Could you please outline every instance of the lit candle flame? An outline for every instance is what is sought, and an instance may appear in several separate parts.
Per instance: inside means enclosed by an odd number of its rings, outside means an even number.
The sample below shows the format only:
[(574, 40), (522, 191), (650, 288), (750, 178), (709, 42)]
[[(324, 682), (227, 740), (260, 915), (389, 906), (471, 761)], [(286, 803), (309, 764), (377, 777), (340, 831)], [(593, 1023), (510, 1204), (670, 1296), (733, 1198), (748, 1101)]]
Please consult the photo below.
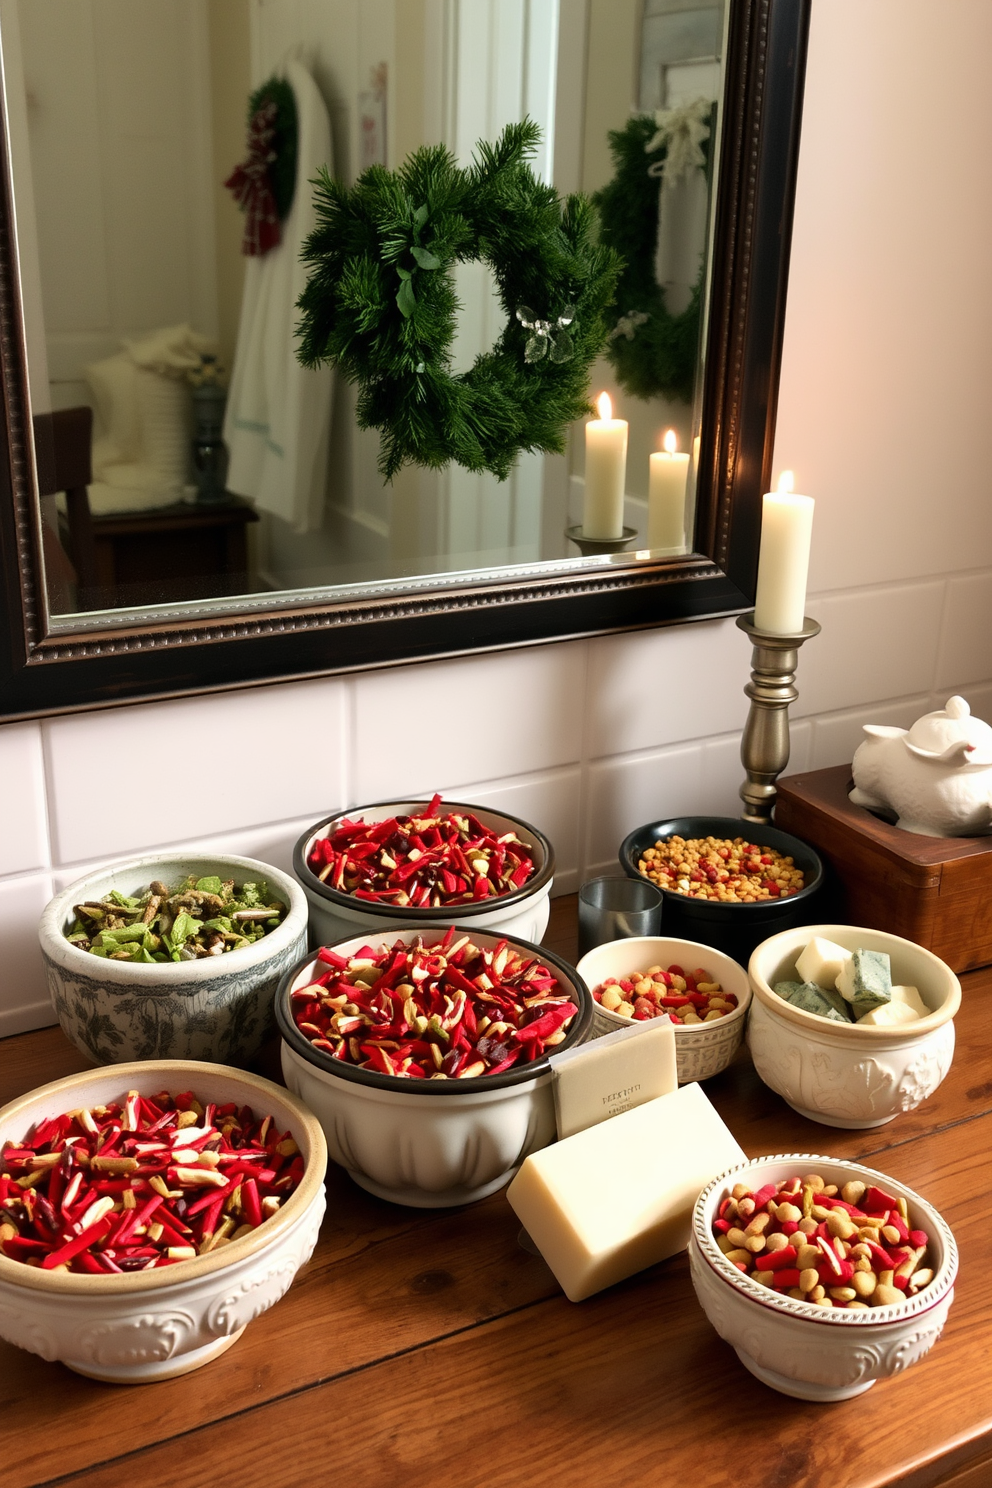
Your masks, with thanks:
[(674, 429), (669, 429), (666, 433), (663, 440), (663, 445), (665, 452), (671, 455), (675, 453), (677, 449), (677, 437)]
[(606, 421), (611, 420), (613, 415), (612, 402), (608, 392), (604, 391), (599, 396), (597, 400), (597, 407), (600, 419)]
[(791, 494), (794, 490), (794, 474), (792, 470), (784, 470), (780, 475), (777, 488), (778, 492), (782, 494)]

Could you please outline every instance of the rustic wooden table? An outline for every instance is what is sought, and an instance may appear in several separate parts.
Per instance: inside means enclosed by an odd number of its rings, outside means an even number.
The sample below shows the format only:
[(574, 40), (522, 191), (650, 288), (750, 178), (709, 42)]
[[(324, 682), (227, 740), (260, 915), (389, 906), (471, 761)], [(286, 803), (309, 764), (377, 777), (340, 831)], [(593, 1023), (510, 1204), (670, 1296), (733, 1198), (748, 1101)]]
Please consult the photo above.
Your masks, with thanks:
[[(542, 1485), (721, 1488), (757, 1483), (763, 1488), (989, 1488), (992, 1480), (992, 1224), (986, 1209), (992, 1151), (992, 1066), (989, 1059), (992, 970), (967, 975), (954, 1066), (943, 1086), (921, 1109), (873, 1132), (843, 1132), (804, 1121), (758, 1081), (746, 1053), (705, 1088), (749, 1155), (795, 1151), (861, 1158), (926, 1194), (951, 1223), (961, 1250), (960, 1282), (944, 1336), (927, 1359), (858, 1399), (835, 1405), (808, 1405), (774, 1393), (753, 1379), (711, 1329), (694, 1298), (684, 1253), (578, 1306), (566, 1301), (543, 1262), (517, 1246), (518, 1223), (502, 1195), (454, 1212), (404, 1210), (368, 1196), (335, 1167), (328, 1176), (328, 1214), (315, 1255), (282, 1302), (252, 1323), (233, 1350), (198, 1373), (148, 1387), (98, 1384), (0, 1342), (0, 1482), (7, 1488), (56, 1483), (103, 1488), (135, 1483), (163, 1488), (257, 1488), (339, 1483), (344, 1488), (538, 1488)], [(0, 1101), (87, 1065), (56, 1027), (0, 1042)], [(556, 901), (546, 944), (573, 957), (575, 897)]]

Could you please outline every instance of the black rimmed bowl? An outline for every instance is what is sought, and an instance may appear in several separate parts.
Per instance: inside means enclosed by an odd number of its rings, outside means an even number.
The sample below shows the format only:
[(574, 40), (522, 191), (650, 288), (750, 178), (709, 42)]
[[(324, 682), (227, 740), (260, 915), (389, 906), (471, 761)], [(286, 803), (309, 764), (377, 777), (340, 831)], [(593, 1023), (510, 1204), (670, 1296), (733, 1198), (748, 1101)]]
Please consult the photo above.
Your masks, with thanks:
[(412, 908), (356, 899), (353, 895), (328, 887), (307, 865), (315, 841), (330, 836), (345, 819), (375, 824), (395, 816), (421, 816), (429, 805), (428, 799), (378, 802), (337, 812), (305, 831), (294, 848), (293, 869), (309, 901), (311, 943), (329, 945), (342, 938), (358, 935), (364, 930), (375, 931), (386, 925), (421, 925), (454, 924), (463, 930), (498, 928), (504, 935), (522, 937), (525, 941), (539, 942), (547, 926), (555, 863), (554, 851), (549, 839), (533, 825), (510, 814), (459, 802), (441, 801), (442, 814), (471, 812), (484, 826), (501, 835), (512, 830), (533, 853), (534, 873), (517, 891), (481, 901), (426, 908)]
[[(382, 1198), (414, 1207), (447, 1207), (473, 1202), (503, 1187), (530, 1153), (550, 1144), (557, 1134), (549, 1054), (501, 1074), (464, 1080), (429, 1081), (386, 1075), (344, 1063), (314, 1047), (293, 1021), (291, 994), (312, 981), (322, 965), (313, 954), (284, 976), (275, 999), (276, 1020), (282, 1037), (282, 1068), (287, 1087), (301, 1098), (322, 1125), (332, 1160), (345, 1168), (359, 1185)], [(583, 1042), (592, 1020), (592, 995), (575, 970), (556, 954), (514, 937), (472, 929), (473, 944), (488, 949), (505, 941), (515, 950), (548, 966), (579, 1008), (557, 1052)], [(334, 944), (330, 949), (349, 957), (365, 946), (377, 949), (422, 937), (429, 946), (444, 940), (444, 928), (407, 927), (383, 929)]]
[(691, 816), (659, 820), (639, 827), (625, 838), (619, 852), (619, 862), (630, 878), (644, 878), (637, 865), (647, 849), (654, 847), (657, 840), (678, 836), (688, 840), (712, 836), (722, 840), (743, 837), (746, 841), (791, 857), (804, 875), (804, 888), (788, 898), (736, 904), (692, 898), (669, 889), (661, 889), (665, 901), (662, 918), (663, 934), (712, 946), (745, 966), (755, 946), (779, 931), (806, 924), (817, 917), (824, 876), (822, 860), (812, 848), (797, 837), (773, 827), (761, 827), (737, 818)]

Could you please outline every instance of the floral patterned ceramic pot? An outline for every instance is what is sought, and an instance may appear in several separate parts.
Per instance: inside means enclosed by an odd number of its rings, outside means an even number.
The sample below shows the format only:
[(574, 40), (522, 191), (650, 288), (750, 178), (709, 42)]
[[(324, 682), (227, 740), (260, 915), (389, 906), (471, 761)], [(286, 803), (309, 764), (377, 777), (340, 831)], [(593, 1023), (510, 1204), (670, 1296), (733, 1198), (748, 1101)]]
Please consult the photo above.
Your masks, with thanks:
[[(743, 1365), (764, 1384), (794, 1398), (821, 1402), (842, 1401), (865, 1392), (876, 1380), (899, 1374), (926, 1354), (941, 1335), (953, 1298), (959, 1256), (952, 1232), (939, 1213), (917, 1193), (883, 1174), (860, 1164), (807, 1154), (761, 1157), (716, 1177), (702, 1192), (694, 1208), (688, 1251), (692, 1283), (705, 1314), (721, 1338), (733, 1347)], [(740, 1273), (718, 1248), (711, 1228), (722, 1198), (740, 1181), (755, 1191), (764, 1184), (815, 1171), (839, 1187), (853, 1179), (877, 1185), (893, 1196), (905, 1198), (913, 1227), (925, 1230), (934, 1278), (927, 1287), (895, 1304), (860, 1311), (826, 1310), (766, 1288)]]
[[(231, 856), (178, 854), (158, 854), (102, 868), (76, 881), (53, 899), (44, 912), (38, 929), (53, 1005), (64, 1032), (80, 1050), (98, 1063), (157, 1058), (188, 1058), (240, 1063), (250, 1059), (272, 1027), (272, 1001), (280, 978), (306, 951), (307, 902), (294, 878), (261, 861)], [(87, 899), (100, 899), (114, 889), (132, 896), (158, 877), (171, 886), (190, 874), (233, 878), (238, 885), (263, 878), (288, 910), (278, 927), (245, 948), (201, 960), (145, 964), (99, 958), (72, 945), (65, 937), (73, 922), (73, 906)]]
[[(747, 1037), (754, 1065), (761, 1079), (800, 1114), (827, 1126), (862, 1129), (886, 1124), (901, 1112), (913, 1110), (935, 1091), (950, 1070), (955, 1042), (953, 1019), (961, 1003), (961, 990), (957, 977), (941, 959), (913, 942), (878, 930), (841, 925), (814, 925), (787, 930), (763, 942), (753, 951), (748, 968), (753, 994)], [(787, 1003), (772, 990), (777, 981), (797, 979), (796, 958), (813, 937), (822, 937), (851, 950), (862, 948), (885, 952), (890, 956), (893, 984), (915, 985), (931, 1013), (915, 1022), (885, 1027), (864, 1027), (827, 1020)]]
[(189, 1088), (201, 1099), (250, 1105), (257, 1114), (271, 1114), (281, 1131), (289, 1130), (303, 1155), (305, 1167), (301, 1183), (275, 1215), (256, 1230), (221, 1249), (153, 1271), (100, 1276), (40, 1270), (0, 1254), (0, 1337), (49, 1361), (58, 1360), (80, 1374), (113, 1383), (146, 1383), (187, 1373), (216, 1358), (238, 1340), (248, 1323), (279, 1301), (313, 1251), (325, 1207), (326, 1144), (316, 1119), (286, 1090), (259, 1076), (213, 1064), (159, 1060), (88, 1070), (39, 1088), (0, 1109), (0, 1143), (22, 1139), (36, 1122), (71, 1109), (114, 1101), (132, 1088), (149, 1097), (166, 1088), (173, 1094)]

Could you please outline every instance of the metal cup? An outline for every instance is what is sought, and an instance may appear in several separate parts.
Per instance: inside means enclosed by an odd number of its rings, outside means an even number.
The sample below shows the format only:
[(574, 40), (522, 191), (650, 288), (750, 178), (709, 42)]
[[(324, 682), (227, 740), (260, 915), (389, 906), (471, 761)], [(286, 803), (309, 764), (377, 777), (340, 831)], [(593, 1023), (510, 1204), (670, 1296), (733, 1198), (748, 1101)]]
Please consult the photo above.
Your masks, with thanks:
[(578, 950), (580, 958), (596, 946), (616, 939), (660, 935), (663, 900), (662, 892), (648, 881), (621, 877), (604, 876), (587, 881), (580, 889), (578, 899)]

